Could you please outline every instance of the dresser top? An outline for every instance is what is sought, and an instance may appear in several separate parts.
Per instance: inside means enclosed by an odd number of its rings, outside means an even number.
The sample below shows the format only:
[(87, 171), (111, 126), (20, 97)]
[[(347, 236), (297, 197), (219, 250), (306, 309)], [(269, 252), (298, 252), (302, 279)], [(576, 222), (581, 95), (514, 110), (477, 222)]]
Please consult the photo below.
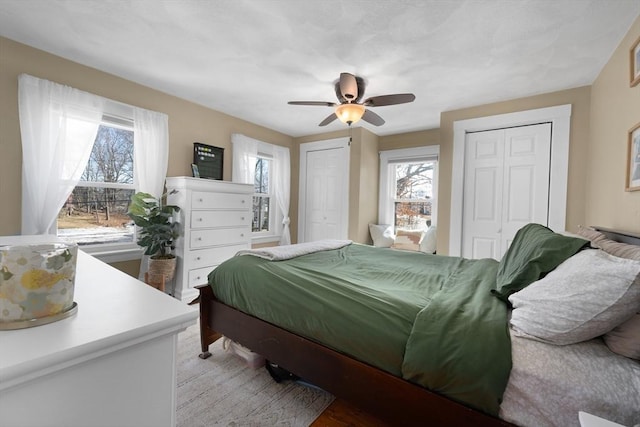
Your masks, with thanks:
[(173, 190), (177, 189), (181, 189), (201, 191), (238, 193), (252, 194), (254, 191), (254, 185), (234, 182), (182, 176), (177, 177), (166, 177), (166, 186), (169, 193)]

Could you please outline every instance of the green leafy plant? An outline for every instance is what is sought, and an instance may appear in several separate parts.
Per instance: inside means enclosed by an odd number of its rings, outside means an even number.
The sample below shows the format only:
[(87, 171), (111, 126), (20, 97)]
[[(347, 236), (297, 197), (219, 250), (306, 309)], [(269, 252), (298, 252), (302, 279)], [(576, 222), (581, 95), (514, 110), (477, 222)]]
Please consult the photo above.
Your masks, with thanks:
[(175, 247), (175, 241), (179, 236), (179, 223), (174, 220), (174, 213), (180, 210), (179, 206), (169, 205), (163, 205), (162, 201), (145, 192), (137, 192), (132, 196), (130, 205), (127, 214), (134, 222), (139, 229), (137, 245), (146, 248), (144, 255), (150, 255), (154, 259), (160, 259), (175, 258), (171, 252)]

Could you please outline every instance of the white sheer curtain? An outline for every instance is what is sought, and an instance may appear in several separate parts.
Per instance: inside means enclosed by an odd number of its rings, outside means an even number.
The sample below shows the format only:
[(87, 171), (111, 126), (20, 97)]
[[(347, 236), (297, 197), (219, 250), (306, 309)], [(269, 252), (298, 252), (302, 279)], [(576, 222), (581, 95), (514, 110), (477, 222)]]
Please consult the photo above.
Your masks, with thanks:
[(279, 244), (283, 245), (291, 243), (289, 226), (290, 220), (289, 216), (290, 194), (290, 154), (288, 148), (266, 143), (246, 136), (241, 134), (232, 134), (233, 156), (232, 181), (242, 183), (254, 184), (255, 168), (259, 152), (264, 154), (271, 155), (275, 164), (274, 167), (274, 177), (273, 182), (277, 208), (282, 219), (282, 231)]
[(260, 141), (247, 137), (241, 134), (232, 134), (233, 155), (232, 176), (232, 181), (234, 182), (250, 184), (254, 184), (255, 169), (258, 153), (258, 146)]
[(134, 107), (134, 172), (135, 176), (134, 180), (136, 191), (146, 192), (157, 198), (161, 197), (164, 191), (164, 185), (168, 164), (168, 151), (169, 147), (168, 128), (168, 118), (166, 114)]
[(73, 88), (21, 73), (18, 80), (19, 86), (19, 114), (23, 156), (22, 173), (22, 234), (49, 234), (53, 232), (57, 215), (79, 180), (87, 164), (103, 113), (105, 99)]
[(282, 216), (282, 232), (279, 245), (287, 245), (291, 243), (289, 226), (290, 220), (289, 216), (290, 194), (290, 158), (289, 149), (285, 147), (274, 147), (275, 172), (274, 183), (277, 206)]

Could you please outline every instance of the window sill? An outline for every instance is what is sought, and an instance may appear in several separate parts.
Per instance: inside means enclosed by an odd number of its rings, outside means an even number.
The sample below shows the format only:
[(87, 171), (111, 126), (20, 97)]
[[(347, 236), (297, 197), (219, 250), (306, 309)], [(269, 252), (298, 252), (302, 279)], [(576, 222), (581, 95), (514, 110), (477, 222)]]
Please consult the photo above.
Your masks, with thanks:
[(252, 244), (258, 244), (275, 243), (279, 243), (281, 236), (279, 235), (269, 235), (267, 236), (253, 236), (251, 240)]
[(112, 247), (88, 246), (78, 247), (85, 252), (106, 263), (110, 263), (127, 261), (140, 260), (143, 252), (141, 248), (136, 245), (134, 246), (126, 245), (128, 246)]

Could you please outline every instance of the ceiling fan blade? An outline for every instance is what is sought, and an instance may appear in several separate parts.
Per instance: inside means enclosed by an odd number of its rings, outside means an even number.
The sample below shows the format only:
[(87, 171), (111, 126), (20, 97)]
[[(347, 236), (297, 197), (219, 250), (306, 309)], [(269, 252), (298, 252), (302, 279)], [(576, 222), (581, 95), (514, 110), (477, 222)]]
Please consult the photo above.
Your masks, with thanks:
[(415, 95), (410, 93), (406, 93), (404, 94), (397, 94), (377, 96), (366, 99), (363, 103), (365, 106), (374, 107), (392, 105), (407, 103), (413, 102), (415, 99)]
[(341, 73), (339, 83), (341, 95), (348, 101), (354, 101), (358, 96), (358, 86), (357, 81), (355, 76), (349, 73)]
[(338, 105), (332, 102), (318, 101), (289, 101), (288, 104), (293, 105), (315, 106), (327, 106), (332, 107)]
[(325, 118), (319, 125), (320, 126), (325, 126), (337, 119), (337, 115), (334, 113), (332, 113), (332, 114)]
[(386, 122), (379, 115), (367, 109), (364, 113), (361, 119), (367, 122), (376, 126), (380, 126), (384, 124)]

